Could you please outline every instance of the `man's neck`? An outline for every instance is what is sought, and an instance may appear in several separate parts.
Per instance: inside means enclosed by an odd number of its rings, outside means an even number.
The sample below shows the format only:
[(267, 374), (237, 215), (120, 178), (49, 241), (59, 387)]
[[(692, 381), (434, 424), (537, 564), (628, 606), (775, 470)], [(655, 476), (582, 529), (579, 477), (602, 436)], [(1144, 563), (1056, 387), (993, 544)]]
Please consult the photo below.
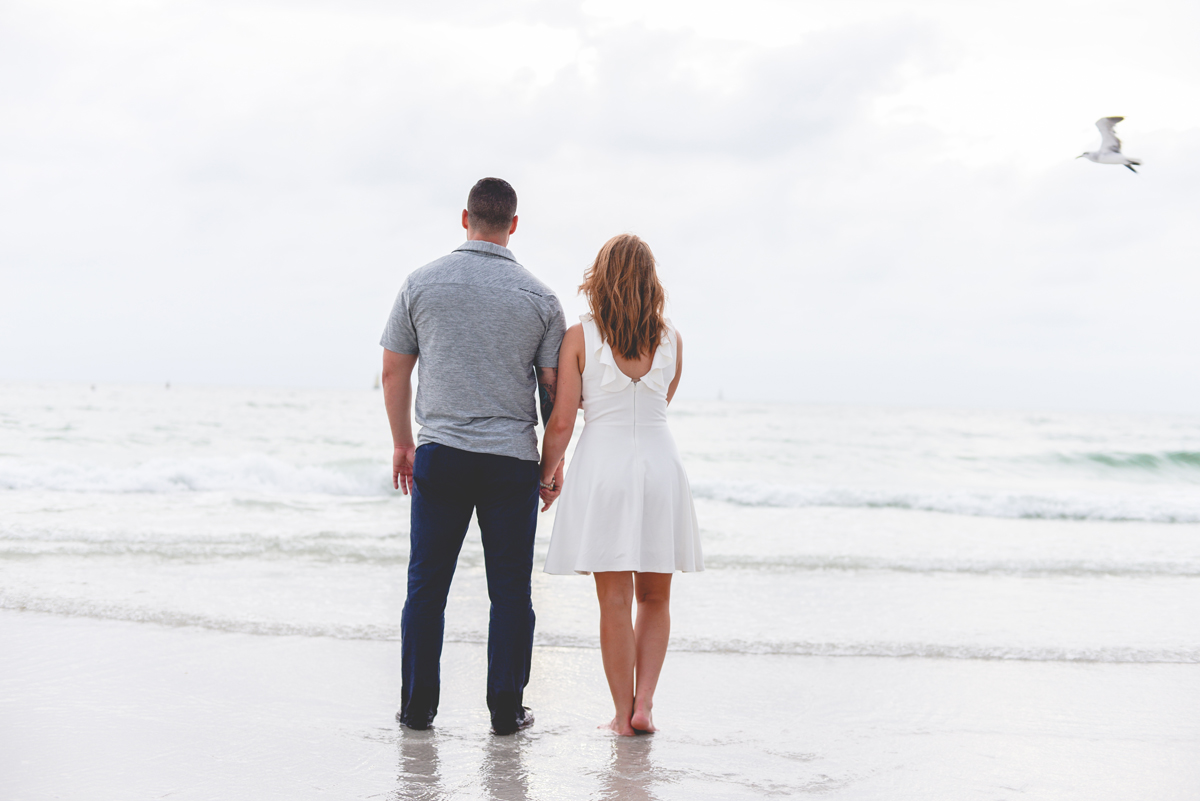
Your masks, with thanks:
[(483, 241), (492, 243), (507, 248), (510, 237), (508, 233), (498, 234), (484, 233), (468, 230), (467, 235), (468, 241)]

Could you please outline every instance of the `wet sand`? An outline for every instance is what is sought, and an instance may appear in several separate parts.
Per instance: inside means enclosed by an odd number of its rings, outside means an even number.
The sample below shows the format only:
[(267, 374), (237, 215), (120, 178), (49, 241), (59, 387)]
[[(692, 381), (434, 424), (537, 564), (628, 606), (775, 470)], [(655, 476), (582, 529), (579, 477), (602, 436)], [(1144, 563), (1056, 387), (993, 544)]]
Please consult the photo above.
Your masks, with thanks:
[(669, 654), (655, 714), (660, 734), (619, 739), (594, 727), (611, 715), (597, 650), (539, 646), (527, 700), (538, 718), (534, 729), (508, 738), (490, 736), (484, 701), (485, 648), (479, 644), (446, 643), (442, 708), (434, 731), (403, 732), (393, 720), (398, 694), (398, 643), (313, 637), (265, 636), (6, 611), (0, 613), (0, 797), (13, 801), (62, 798), (114, 799), (355, 798), (400, 799), (727, 799), (819, 795), (840, 799), (1193, 799), (1200, 796), (1200, 666), (1192, 664), (1113, 664), (910, 658), (828, 657), (677, 652)]

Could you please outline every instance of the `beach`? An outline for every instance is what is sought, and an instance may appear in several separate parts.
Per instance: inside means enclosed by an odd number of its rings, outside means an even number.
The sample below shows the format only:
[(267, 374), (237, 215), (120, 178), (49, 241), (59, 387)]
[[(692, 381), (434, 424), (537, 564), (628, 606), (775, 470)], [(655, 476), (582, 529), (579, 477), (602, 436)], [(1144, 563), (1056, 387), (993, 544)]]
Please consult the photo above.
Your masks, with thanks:
[(890, 798), (1189, 799), (1200, 785), (1197, 754), (1200, 676), (1194, 666), (774, 656), (680, 652), (669, 656), (656, 712), (664, 730), (652, 736), (622, 740), (593, 729), (609, 712), (597, 653), (590, 649), (538, 647), (527, 700), (538, 715), (534, 729), (505, 739), (490, 736), (482, 689), (486, 650), (479, 644), (448, 643), (444, 656), (444, 701), (434, 730), (402, 732), (391, 718), (398, 692), (396, 643), (245, 635), (4, 612), (3, 699), (4, 797), (9, 799), (92, 798), (157, 798), (616, 799), (748, 798), (816, 795), (852, 799)]
[[(477, 528), (468, 533), (448, 607), (441, 708), (433, 731), (412, 733), (397, 726), (399, 630), (407, 555), (407, 500), (387, 487), (389, 444), (378, 392), (47, 385), (8, 385), (0, 420), (0, 797), (8, 799), (96, 798), (683, 799), (820, 796), (850, 799), (1192, 799), (1200, 790), (1200, 418), (1181, 416), (933, 410), (684, 402), (672, 408), (672, 424), (697, 497), (708, 570), (674, 579), (673, 636), (654, 711), (660, 733), (625, 740), (595, 729), (612, 714), (596, 642), (597, 613), (590, 578), (533, 575), (537, 631), (528, 703), (537, 717), (533, 729), (503, 739), (489, 735), (484, 693), (487, 602)], [(535, 566), (544, 559), (552, 511), (540, 520)]]

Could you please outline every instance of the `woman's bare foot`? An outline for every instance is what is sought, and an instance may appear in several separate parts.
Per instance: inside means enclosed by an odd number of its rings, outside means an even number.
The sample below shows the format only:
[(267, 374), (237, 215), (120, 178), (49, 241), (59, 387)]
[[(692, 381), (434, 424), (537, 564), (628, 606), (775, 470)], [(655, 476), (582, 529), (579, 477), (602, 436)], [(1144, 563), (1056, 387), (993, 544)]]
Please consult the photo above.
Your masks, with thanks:
[(625, 736), (634, 736), (638, 733), (628, 721), (621, 721), (618, 717), (614, 717), (610, 722), (599, 726), (596, 728), (609, 730), (618, 735)]
[(650, 706), (640, 706), (635, 708), (634, 712), (630, 720), (630, 726), (636, 731), (641, 732), (654, 733), (656, 729), (653, 723)]

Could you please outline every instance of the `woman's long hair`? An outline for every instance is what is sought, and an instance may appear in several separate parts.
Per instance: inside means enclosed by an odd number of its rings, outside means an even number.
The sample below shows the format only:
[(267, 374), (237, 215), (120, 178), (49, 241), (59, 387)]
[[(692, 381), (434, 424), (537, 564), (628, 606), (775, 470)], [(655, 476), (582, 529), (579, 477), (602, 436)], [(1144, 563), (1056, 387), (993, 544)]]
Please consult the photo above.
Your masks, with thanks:
[(594, 319), (602, 336), (614, 351), (629, 360), (634, 360), (658, 347), (666, 327), (663, 316), (666, 293), (656, 274), (655, 260), (649, 246), (640, 238), (630, 233), (614, 237), (604, 244), (593, 263), (586, 272), (579, 290), (587, 299)]

